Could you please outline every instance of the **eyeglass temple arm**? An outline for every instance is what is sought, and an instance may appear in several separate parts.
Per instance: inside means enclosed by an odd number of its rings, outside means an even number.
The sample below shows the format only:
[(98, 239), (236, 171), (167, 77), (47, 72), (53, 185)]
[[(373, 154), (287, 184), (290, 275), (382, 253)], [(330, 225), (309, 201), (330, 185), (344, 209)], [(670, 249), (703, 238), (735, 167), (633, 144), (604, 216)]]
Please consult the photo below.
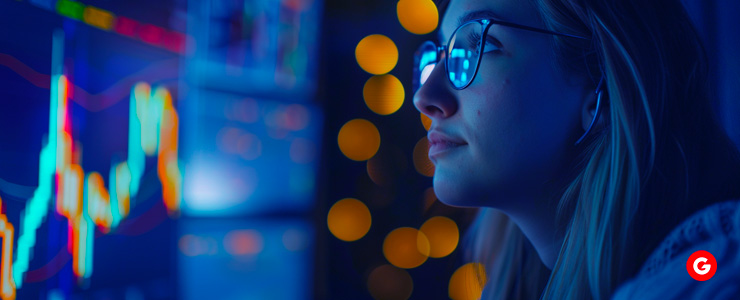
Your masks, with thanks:
[(604, 82), (604, 77), (602, 76), (599, 82), (595, 91), (597, 95), (597, 100), (594, 118), (592, 120), (586, 131), (583, 134), (575, 143), (575, 145), (579, 145), (586, 137), (590, 132), (595, 124), (598, 120), (600, 116), (601, 111), (603, 91), (601, 89)]
[(517, 28), (536, 32), (543, 33), (551, 34), (561, 36), (576, 38), (581, 39), (590, 40), (590, 38), (582, 37), (580, 36), (563, 33), (556, 32), (548, 30), (533, 27), (502, 21), (494, 20), (490, 20), (492, 24), (497, 24), (505, 26)]
[(437, 46), (437, 55), (439, 55), (438, 59), (438, 63), (441, 58), (442, 58), (440, 54), (445, 55), (446, 55), (446, 45), (442, 45), (444, 46)]

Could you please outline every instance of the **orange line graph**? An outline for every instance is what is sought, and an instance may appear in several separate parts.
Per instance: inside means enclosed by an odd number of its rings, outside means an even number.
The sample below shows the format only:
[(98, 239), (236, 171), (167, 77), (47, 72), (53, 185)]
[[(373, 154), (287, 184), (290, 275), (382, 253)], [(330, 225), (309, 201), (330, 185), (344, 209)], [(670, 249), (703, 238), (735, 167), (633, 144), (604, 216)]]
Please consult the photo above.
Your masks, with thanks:
[[(2, 238), (2, 257), (0, 258), (2, 262), (2, 266), (0, 266), (0, 297), (5, 300), (15, 299), (16, 289), (12, 276), (13, 243), (14, 229), (13, 225), (8, 221), (6, 215), (0, 212), (0, 238)], [(0, 210), (2, 207), (2, 199), (0, 199)]]

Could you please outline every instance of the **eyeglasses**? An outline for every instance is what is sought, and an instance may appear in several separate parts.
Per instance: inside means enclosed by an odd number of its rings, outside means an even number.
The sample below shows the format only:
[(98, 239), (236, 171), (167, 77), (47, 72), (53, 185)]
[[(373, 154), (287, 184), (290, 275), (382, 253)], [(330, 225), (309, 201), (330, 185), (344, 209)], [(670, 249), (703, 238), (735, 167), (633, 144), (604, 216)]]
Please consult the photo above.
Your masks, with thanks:
[(486, 35), (492, 24), (496, 24), (536, 32), (588, 40), (589, 38), (546, 30), (513, 23), (489, 19), (478, 19), (464, 23), (454, 31), (446, 46), (437, 46), (434, 42), (428, 41), (423, 43), (415, 53), (414, 74), (414, 92), (418, 90), (424, 83), (442, 56), (442, 53), (446, 54), (445, 66), (449, 81), (455, 89), (462, 90), (471, 84), (477, 73), (482, 55), (488, 52), (498, 50), (500, 43), (493, 38)]

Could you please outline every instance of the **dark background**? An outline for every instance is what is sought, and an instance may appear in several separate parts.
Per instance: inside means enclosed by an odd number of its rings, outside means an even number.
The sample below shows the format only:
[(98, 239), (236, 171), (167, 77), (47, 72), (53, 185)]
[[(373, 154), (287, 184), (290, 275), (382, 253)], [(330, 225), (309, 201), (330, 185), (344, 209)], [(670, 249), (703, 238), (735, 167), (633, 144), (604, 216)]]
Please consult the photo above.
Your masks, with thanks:
[[(38, 4), (55, 2), (0, 0), (0, 54), (8, 54), (37, 72), (30, 75), (42, 82), (50, 75), (52, 31), (62, 28), (66, 37), (64, 65), (74, 83), (96, 94), (144, 68), (170, 60), (176, 63), (159, 68), (139, 79), (171, 88), (181, 118), (180, 155), (186, 177), (199, 171), (189, 168), (196, 157), (204, 156), (219, 164), (256, 169), (260, 180), (257, 188), (263, 196), (244, 202), (232, 210), (218, 210), (201, 213), (192, 209), (177, 218), (169, 218), (161, 199), (161, 190), (155, 169), (156, 159), (148, 158), (140, 193), (128, 219), (109, 234), (98, 233), (95, 243), (93, 276), (80, 284), (72, 274), (70, 255), (64, 251), (67, 241), (67, 220), (51, 211), (37, 233), (37, 241), (24, 285), (16, 292), (19, 299), (73, 298), (78, 299), (158, 299), (211, 297), (221, 299), (372, 299), (367, 287), (368, 274), (376, 267), (388, 263), (381, 250), (385, 235), (397, 227), (418, 227), (432, 216), (448, 216), (464, 231), (476, 210), (449, 207), (437, 201), (425, 207), (425, 191), (431, 187), (431, 178), (419, 174), (414, 167), (412, 156), (414, 145), (427, 134), (412, 103), (411, 86), (413, 51), (425, 39), (435, 40), (436, 33), (420, 36), (404, 31), (395, 15), (396, 1), (316, 1), (317, 29), (302, 46), (310, 50), (305, 85), (292, 90), (274, 86), (259, 90), (249, 89), (250, 78), (208, 73), (198, 60), (219, 57), (219, 51), (207, 52), (221, 33), (193, 28), (203, 10), (193, 8), (206, 1), (89, 0), (83, 2), (135, 20), (191, 35), (198, 48), (177, 53), (133, 39), (101, 30), (63, 16)], [(39, 154), (49, 127), (49, 89), (37, 86), (5, 64), (0, 64), (0, 196), (9, 222), (15, 225), (17, 241), (24, 206), (38, 184)], [(287, 182), (265, 170), (295, 168), (286, 155), (267, 161), (246, 162), (217, 151), (214, 139), (222, 127), (233, 126), (253, 132), (263, 139), (263, 152), (283, 153), (288, 146), (273, 141), (271, 128), (254, 125), (234, 125), (217, 114), (230, 104), (245, 98), (253, 98), (263, 107), (297, 104), (307, 107), (313, 121), (306, 130), (290, 134), (313, 141), (317, 146), (317, 157), (307, 168), (315, 177), (314, 186), (298, 195), (276, 196), (269, 191), (282, 191)], [(701, 1), (685, 0), (686, 5), (705, 41), (714, 71), (713, 79), (719, 92), (716, 110), (731, 137), (740, 144), (740, 20), (740, 2), (732, 0)], [(83, 165), (86, 171), (99, 171), (106, 180), (112, 158), (125, 156), (129, 103), (126, 95), (118, 95), (120, 99), (104, 109), (95, 110), (92, 97), (88, 106), (70, 100), (69, 106), (73, 136), (84, 145)], [(384, 34), (395, 42), (400, 53), (396, 67), (390, 72), (402, 81), (406, 94), (401, 110), (386, 117), (375, 114), (364, 105), (362, 87), (370, 75), (359, 67), (353, 53), (358, 42), (370, 34)], [(378, 155), (390, 176), (390, 183), (380, 187), (368, 177), (366, 163), (348, 160), (337, 147), (337, 134), (346, 121), (362, 117), (376, 125), (382, 137)], [(204, 241), (219, 240), (233, 230), (254, 230), (264, 235), (264, 252), (246, 262), (216, 246), (216, 254), (185, 256), (180, 244), (184, 235), (193, 235)], [(326, 214), (333, 203), (348, 196), (364, 201), (372, 212), (373, 224), (366, 236), (352, 243), (335, 238), (326, 227)], [(411, 299), (446, 299), (449, 279), (453, 272), (465, 262), (460, 247), (448, 257), (430, 260), (409, 271), (414, 283)], [(289, 253), (271, 246), (270, 242), (288, 230), (295, 230), (307, 241), (303, 250)], [(225, 5), (241, 5), (240, 1), (220, 1)], [(275, 291), (270, 297), (262, 292)]]

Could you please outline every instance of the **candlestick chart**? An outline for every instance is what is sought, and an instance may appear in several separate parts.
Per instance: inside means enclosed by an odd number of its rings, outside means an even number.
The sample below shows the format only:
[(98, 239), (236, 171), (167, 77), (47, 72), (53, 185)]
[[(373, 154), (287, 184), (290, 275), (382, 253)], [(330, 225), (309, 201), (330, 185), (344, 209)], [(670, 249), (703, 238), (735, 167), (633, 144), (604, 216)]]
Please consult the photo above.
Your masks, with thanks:
[[(162, 188), (162, 199), (169, 215), (173, 217), (178, 217), (181, 199), (182, 178), (178, 157), (178, 134), (179, 120), (170, 91), (164, 86), (153, 86), (145, 82), (135, 82), (130, 89), (128, 123), (128, 129), (126, 137), (110, 136), (117, 139), (125, 138), (128, 143), (126, 159), (112, 160), (106, 181), (101, 173), (96, 171), (86, 172), (81, 165), (85, 145), (77, 140), (73, 134), (69, 107), (73, 85), (63, 71), (63, 34), (56, 32), (54, 39), (55, 48), (52, 54), (52, 73), (49, 77), (49, 99), (48, 132), (39, 155), (38, 184), (22, 210), (20, 220), (16, 225), (9, 222), (5, 214), (0, 215), (0, 237), (3, 241), (0, 271), (0, 299), (15, 299), (16, 289), (22, 288), (37, 241), (37, 232), (50, 213), (55, 213), (66, 218), (68, 230), (66, 251), (70, 254), (74, 276), (82, 281), (93, 274), (93, 255), (96, 233), (105, 234), (116, 228), (128, 215), (131, 209), (131, 200), (139, 192), (145, 170), (154, 167)], [(19, 71), (19, 76), (27, 78), (39, 78), (38, 74), (20, 74), (31, 69), (12, 57), (4, 54), (5, 67)], [(146, 163), (146, 157), (156, 157), (156, 165)]]
[[(173, 299), (245, 298), (300, 299), (310, 296), (316, 231), (312, 219), (321, 153), (322, 111), (311, 96), (315, 67), (313, 45), (319, 1), (263, 0), (228, 4), (184, 0), (107, 2), (0, 0), (0, 12), (10, 12), (0, 19), (0, 242), (0, 299), (120, 299)], [(176, 34), (183, 38), (171, 44)], [(169, 35), (152, 35), (163, 30)]]

